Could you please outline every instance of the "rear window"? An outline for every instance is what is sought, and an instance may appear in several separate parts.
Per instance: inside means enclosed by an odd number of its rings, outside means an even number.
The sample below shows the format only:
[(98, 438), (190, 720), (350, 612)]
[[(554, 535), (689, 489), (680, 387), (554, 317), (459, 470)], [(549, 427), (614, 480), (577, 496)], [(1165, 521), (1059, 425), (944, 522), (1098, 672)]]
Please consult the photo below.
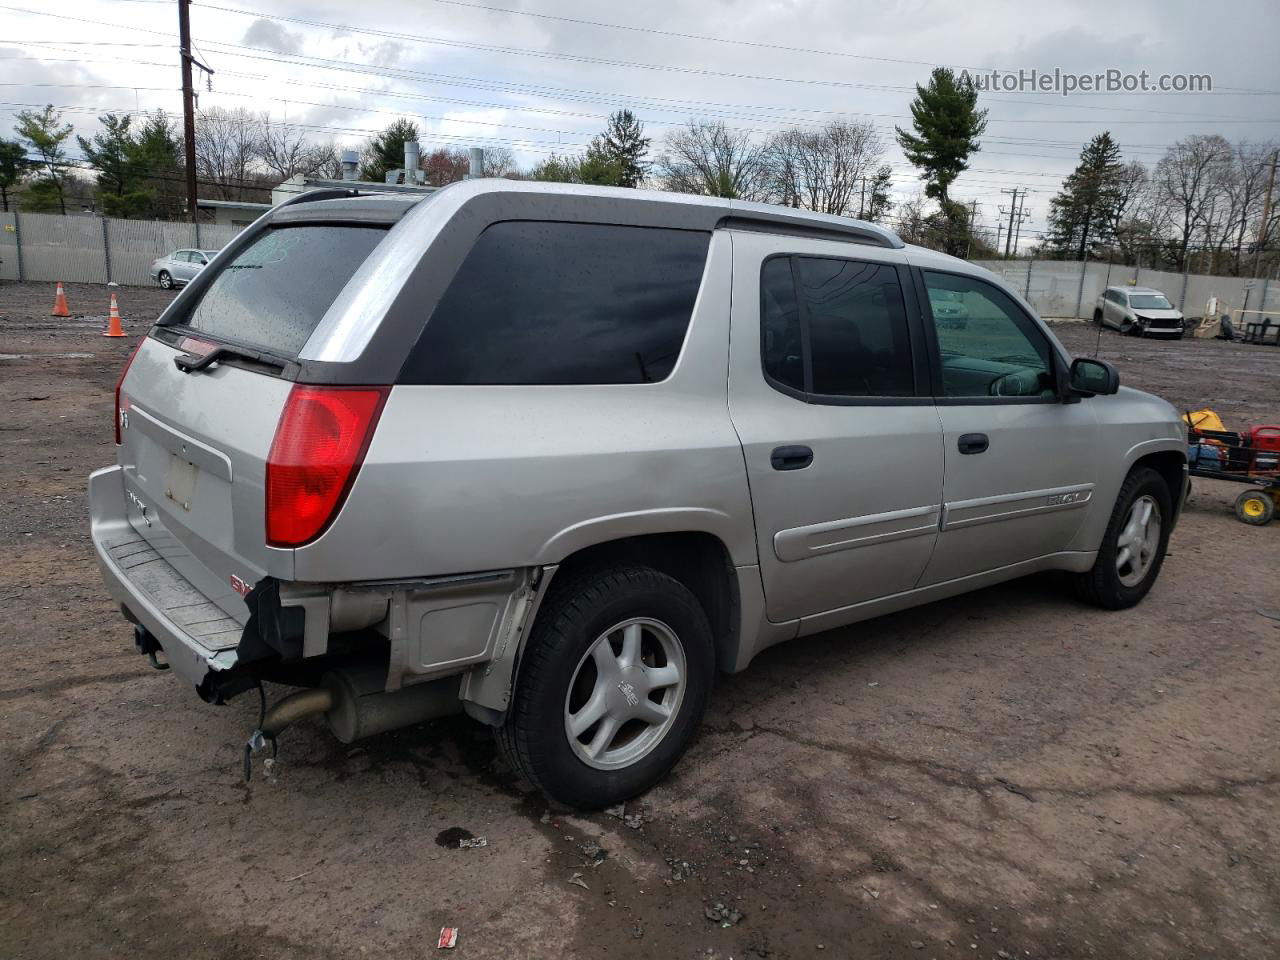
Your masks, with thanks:
[(606, 384), (658, 382), (670, 375), (681, 350), (703, 273), (710, 236), (709, 232), (580, 223), (512, 221), (493, 224), (481, 234), (433, 312), (402, 371), (400, 382), (422, 384)]
[(298, 353), (347, 282), (386, 233), (385, 229), (342, 225), (303, 225), (270, 229), (232, 259), (217, 265), (215, 278), (180, 324), (221, 339), (233, 340), (293, 356)]

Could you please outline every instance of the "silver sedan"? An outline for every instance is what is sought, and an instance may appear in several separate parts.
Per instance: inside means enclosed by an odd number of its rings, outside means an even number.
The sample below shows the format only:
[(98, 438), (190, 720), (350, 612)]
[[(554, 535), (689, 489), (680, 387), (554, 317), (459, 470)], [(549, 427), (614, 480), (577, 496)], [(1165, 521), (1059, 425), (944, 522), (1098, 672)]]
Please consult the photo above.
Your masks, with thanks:
[(172, 252), (153, 261), (150, 270), (151, 277), (164, 289), (171, 289), (189, 282), (215, 255), (217, 251), (191, 249), (180, 249)]

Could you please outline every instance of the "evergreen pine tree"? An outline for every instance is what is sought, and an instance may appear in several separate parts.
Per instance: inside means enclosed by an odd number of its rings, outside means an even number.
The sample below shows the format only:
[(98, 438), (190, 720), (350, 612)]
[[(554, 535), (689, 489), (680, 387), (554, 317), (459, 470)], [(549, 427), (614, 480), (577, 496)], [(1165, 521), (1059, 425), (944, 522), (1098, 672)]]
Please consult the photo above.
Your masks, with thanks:
[(644, 137), (643, 125), (630, 110), (624, 109), (611, 114), (606, 130), (599, 139), (602, 154), (617, 167), (616, 186), (636, 188), (645, 178), (649, 165), (645, 158), (652, 139)]
[(1050, 202), (1048, 246), (1059, 255), (1084, 260), (1089, 241), (1110, 242), (1113, 236), (1117, 205), (1122, 202), (1121, 182), (1124, 172), (1119, 148), (1108, 131), (1091, 138), (1081, 152), (1079, 165), (1063, 182), (1062, 189)]
[(417, 125), (409, 120), (402, 118), (394, 121), (382, 131), (370, 138), (364, 149), (360, 173), (363, 180), (375, 182), (383, 182), (388, 171), (402, 169), (404, 162), (404, 147), (406, 142), (417, 140), (419, 133)]
[(916, 85), (917, 95), (910, 106), (915, 134), (896, 127), (897, 138), (909, 162), (919, 168), (926, 185), (925, 193), (945, 207), (949, 198), (949, 188), (961, 172), (967, 169), (969, 157), (979, 150), (978, 138), (985, 131), (987, 111), (977, 109), (977, 92), (968, 76), (957, 77), (949, 68), (939, 67), (933, 70), (927, 87)]

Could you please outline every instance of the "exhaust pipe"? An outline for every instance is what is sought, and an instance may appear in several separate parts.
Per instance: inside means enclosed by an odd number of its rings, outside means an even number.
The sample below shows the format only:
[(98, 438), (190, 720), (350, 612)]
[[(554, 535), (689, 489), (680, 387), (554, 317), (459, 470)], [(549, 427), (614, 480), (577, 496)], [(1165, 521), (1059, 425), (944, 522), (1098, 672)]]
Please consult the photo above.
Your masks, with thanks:
[(277, 739), (284, 730), (298, 721), (315, 715), (324, 715), (334, 736), (344, 744), (392, 730), (461, 712), (460, 677), (451, 677), (409, 686), (393, 692), (385, 691), (386, 665), (374, 662), (325, 673), (318, 688), (303, 690), (284, 697), (264, 712), (258, 728), (251, 735), (245, 747), (245, 775), (249, 780), (251, 755), (270, 743), (275, 757)]

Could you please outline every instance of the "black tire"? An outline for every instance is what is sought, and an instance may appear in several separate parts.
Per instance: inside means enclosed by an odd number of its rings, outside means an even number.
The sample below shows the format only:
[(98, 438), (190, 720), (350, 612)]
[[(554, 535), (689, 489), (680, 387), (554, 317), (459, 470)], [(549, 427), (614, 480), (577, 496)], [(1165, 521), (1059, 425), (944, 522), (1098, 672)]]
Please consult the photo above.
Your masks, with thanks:
[[(597, 809), (620, 803), (649, 789), (671, 770), (685, 750), (701, 722), (713, 684), (716, 661), (711, 631), (705, 612), (694, 595), (680, 582), (650, 567), (624, 566), (586, 572), (553, 582), (550, 595), (544, 601), (523, 656), (512, 702), (505, 724), (496, 732), (499, 749), (514, 769), (559, 806), (581, 809)], [(650, 751), (627, 766), (604, 770), (590, 766), (576, 755), (565, 727), (566, 701), (577, 667), (596, 640), (611, 627), (633, 617), (651, 618), (671, 627), (685, 655), (686, 685), (674, 720)]]
[[(1093, 605), (1112, 610), (1126, 609), (1139, 603), (1149, 591), (1159, 574), (1166, 553), (1172, 518), (1172, 495), (1163, 477), (1150, 467), (1138, 467), (1128, 475), (1118, 495), (1094, 565), (1089, 571), (1074, 576), (1073, 583), (1080, 598)], [(1144, 496), (1151, 496), (1160, 511), (1160, 532), (1157, 550), (1141, 581), (1132, 585), (1123, 584), (1117, 567), (1118, 539), (1123, 529), (1130, 509), (1137, 500)]]
[(1255, 490), (1242, 492), (1234, 501), (1234, 511), (1236, 516), (1240, 521), (1250, 525), (1263, 526), (1267, 524), (1273, 519), (1275, 512), (1275, 504), (1270, 495), (1266, 492)]
[(1103, 326), (1103, 313), (1101, 309), (1095, 309), (1093, 316), (1093, 321), (1096, 325)]
[(167, 290), (171, 289), (175, 286), (172, 277), (168, 271), (161, 270), (158, 275), (158, 282), (160, 287)]

